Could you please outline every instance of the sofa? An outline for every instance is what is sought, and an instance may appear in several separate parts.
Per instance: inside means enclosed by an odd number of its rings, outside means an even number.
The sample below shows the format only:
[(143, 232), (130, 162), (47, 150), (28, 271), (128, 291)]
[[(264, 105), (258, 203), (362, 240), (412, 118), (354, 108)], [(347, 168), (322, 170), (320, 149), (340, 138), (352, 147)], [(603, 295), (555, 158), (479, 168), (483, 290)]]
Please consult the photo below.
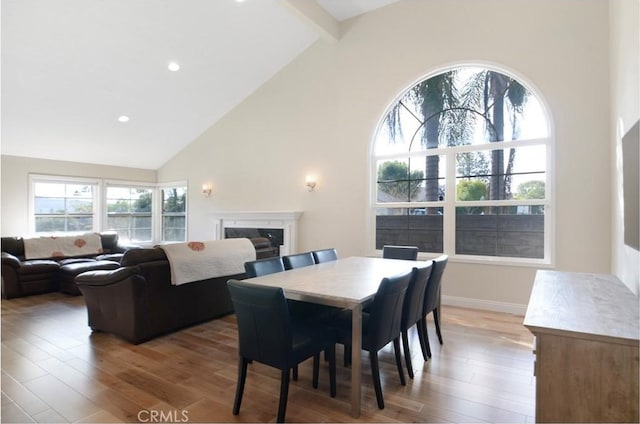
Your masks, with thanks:
[(234, 311), (226, 283), (230, 279), (242, 279), (246, 277), (244, 273), (212, 278), (179, 285), (172, 285), (170, 263), (163, 249), (156, 247), (126, 251), (120, 263), (120, 268), (113, 270), (101, 270), (85, 272), (76, 277), (75, 282), (84, 297), (88, 313), (88, 323), (93, 331), (112, 333), (134, 344), (142, 343), (162, 334), (228, 314)]
[[(55, 291), (62, 291), (69, 294), (76, 295), (80, 294), (74, 283), (75, 276), (86, 271), (98, 269), (114, 269), (120, 267), (119, 262), (125, 252), (138, 246), (121, 244), (117, 233), (99, 233), (99, 242), (101, 246), (93, 253), (68, 256), (62, 255), (38, 257), (34, 259), (27, 259), (25, 253), (25, 239), (21, 237), (1, 237), (1, 246), (2, 296), (7, 299)], [(76, 238), (81, 236), (63, 236), (58, 238)]]

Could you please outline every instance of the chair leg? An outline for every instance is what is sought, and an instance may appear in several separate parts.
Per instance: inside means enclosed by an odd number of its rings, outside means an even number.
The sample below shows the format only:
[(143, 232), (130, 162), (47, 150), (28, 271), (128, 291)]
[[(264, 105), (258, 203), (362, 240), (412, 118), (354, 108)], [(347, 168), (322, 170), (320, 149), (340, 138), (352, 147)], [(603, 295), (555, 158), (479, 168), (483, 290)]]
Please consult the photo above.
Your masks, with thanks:
[(400, 349), (400, 338), (396, 337), (393, 341), (394, 346), (394, 350), (396, 362), (397, 367), (400, 379), (401, 385), (405, 386), (406, 384), (404, 373), (402, 365)]
[(421, 324), (423, 327), (423, 332), (424, 338), (427, 355), (430, 359), (432, 357), (429, 340), (427, 327), (426, 324), (426, 317), (422, 319), (421, 320)]
[(410, 348), (408, 338), (408, 330), (402, 330), (402, 339), (405, 361), (409, 377), (412, 379), (414, 378), (414, 374), (412, 366)]
[(288, 370), (284, 371), (281, 371), (281, 383), (279, 405), (277, 417), (277, 423), (284, 423), (285, 416), (287, 403), (289, 383), (289, 371)]
[(318, 385), (319, 367), (320, 354), (316, 353), (313, 357), (313, 370), (312, 385), (314, 389), (317, 389)]
[(238, 373), (238, 377), (236, 393), (233, 409), (233, 414), (238, 415), (239, 413), (243, 395), (244, 388), (247, 372), (247, 366), (249, 361), (245, 358), (239, 356)]
[(351, 363), (351, 346), (349, 345), (344, 345), (344, 356), (343, 360), (344, 364), (344, 367), (348, 367)]
[(294, 366), (292, 372), (293, 376), (293, 380), (296, 381), (298, 380), (298, 365)]
[(441, 345), (443, 344), (443, 341), (440, 327), (439, 310), (438, 308), (437, 308), (433, 310), (433, 313), (436, 330), (436, 333), (438, 338)]
[(329, 364), (330, 386), (330, 395), (333, 399), (336, 395), (336, 362), (335, 345), (332, 345), (329, 349), (325, 350), (325, 355), (326, 353), (328, 358)]
[(426, 345), (423, 324), (422, 326), (423, 319), (420, 319), (416, 324), (416, 326), (418, 333), (420, 345), (424, 361), (428, 361), (428, 357)]
[(377, 402), (379, 409), (384, 409), (384, 403), (381, 385), (379, 367), (377, 351), (370, 351), (370, 359), (373, 381)]

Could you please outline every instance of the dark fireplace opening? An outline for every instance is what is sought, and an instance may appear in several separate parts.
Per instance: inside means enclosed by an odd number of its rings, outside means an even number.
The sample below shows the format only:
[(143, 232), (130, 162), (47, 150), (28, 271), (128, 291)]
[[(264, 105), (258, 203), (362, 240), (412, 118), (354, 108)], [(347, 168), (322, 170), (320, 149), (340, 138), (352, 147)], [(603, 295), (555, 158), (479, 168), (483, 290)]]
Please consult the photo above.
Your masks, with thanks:
[[(283, 244), (284, 233), (284, 229), (262, 228), (228, 228), (225, 228), (225, 238), (248, 238), (254, 243), (258, 259), (276, 256), (280, 256), (280, 248)], [(268, 244), (264, 242), (268, 240)]]

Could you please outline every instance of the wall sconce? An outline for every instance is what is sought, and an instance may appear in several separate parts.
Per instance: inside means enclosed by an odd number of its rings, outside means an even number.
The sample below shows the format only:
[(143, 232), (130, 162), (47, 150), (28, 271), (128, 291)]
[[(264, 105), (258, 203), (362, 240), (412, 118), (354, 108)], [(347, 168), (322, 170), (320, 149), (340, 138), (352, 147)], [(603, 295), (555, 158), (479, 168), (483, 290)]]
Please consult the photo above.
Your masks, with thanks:
[(314, 191), (315, 188), (317, 183), (316, 180), (316, 178), (314, 176), (308, 175), (305, 180), (306, 184), (307, 187), (309, 192)]
[(212, 193), (212, 184), (208, 183), (206, 183), (202, 185), (202, 192), (204, 197), (207, 198), (211, 197)]

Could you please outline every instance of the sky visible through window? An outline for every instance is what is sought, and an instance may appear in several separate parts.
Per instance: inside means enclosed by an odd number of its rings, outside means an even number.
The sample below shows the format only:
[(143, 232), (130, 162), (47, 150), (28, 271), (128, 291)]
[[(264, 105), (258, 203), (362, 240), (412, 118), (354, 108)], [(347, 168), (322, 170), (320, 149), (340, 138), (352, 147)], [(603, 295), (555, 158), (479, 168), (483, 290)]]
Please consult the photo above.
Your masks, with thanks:
[[(375, 150), (376, 155), (385, 155), (397, 153), (403, 153), (423, 149), (419, 140), (412, 140), (421, 126), (421, 122), (417, 118), (422, 114), (409, 102), (404, 100), (404, 104), (411, 110), (400, 109), (400, 117), (402, 129), (402, 137), (398, 137), (392, 142), (388, 129), (382, 124), (376, 135)], [(548, 137), (549, 131), (547, 119), (540, 103), (532, 91), (527, 90), (528, 94), (526, 102), (518, 120), (519, 132), (517, 139), (522, 140), (535, 139)], [(455, 85), (458, 92), (463, 91), (471, 76), (483, 70), (482, 68), (469, 67), (457, 68)], [(473, 144), (483, 144), (485, 137), (485, 130), (483, 125), (476, 125)], [(504, 140), (509, 140), (513, 139), (510, 125), (505, 124)], [(405, 92), (400, 100), (407, 94)]]
[[(399, 116), (401, 133), (391, 138), (390, 130), (383, 121), (376, 135), (375, 142), (375, 155), (380, 158), (398, 155), (398, 160), (406, 162), (406, 153), (424, 151), (427, 147), (421, 144), (422, 132), (424, 128), (422, 121), (422, 114), (417, 105), (410, 101), (410, 90), (401, 95), (399, 100), (405, 106), (399, 109)], [(550, 129), (541, 103), (531, 90), (527, 90), (526, 102), (517, 118), (517, 135), (513, 135), (512, 115), (511, 111), (505, 109), (505, 118), (509, 120), (504, 124), (504, 141), (516, 139), (521, 141), (539, 139), (548, 137)], [(516, 172), (527, 173), (547, 169), (546, 159), (547, 157), (546, 146), (541, 145), (526, 147), (520, 147), (513, 163)], [(456, 92), (462, 93), (469, 84), (473, 77), (487, 69), (477, 67), (461, 67), (456, 69), (454, 84)], [(471, 139), (457, 142), (466, 145), (487, 145), (486, 129), (482, 120), (477, 120)], [(519, 184), (532, 180), (533, 173), (523, 175), (513, 175), (513, 186), (515, 190)], [(439, 174), (444, 177), (445, 167), (442, 163)], [(485, 151), (485, 155), (490, 155), (490, 151)]]

